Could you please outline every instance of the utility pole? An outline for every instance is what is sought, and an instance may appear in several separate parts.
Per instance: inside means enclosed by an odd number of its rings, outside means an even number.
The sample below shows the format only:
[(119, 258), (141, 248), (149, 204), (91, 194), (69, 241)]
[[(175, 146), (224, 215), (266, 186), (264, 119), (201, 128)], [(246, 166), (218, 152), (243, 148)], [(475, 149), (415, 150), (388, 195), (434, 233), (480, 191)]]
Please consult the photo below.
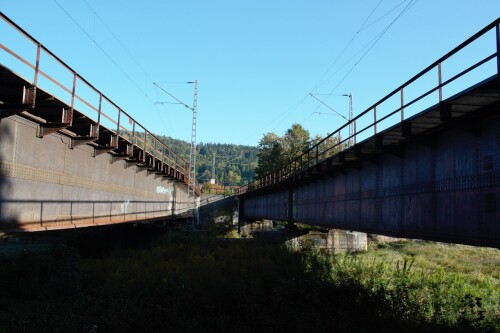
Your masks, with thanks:
[(216, 182), (215, 178), (216, 174), (215, 162), (216, 158), (216, 152), (214, 152), (213, 157), (212, 173), (211, 174), (212, 178), (211, 179), (211, 183), (213, 186)]
[[(179, 104), (184, 106), (192, 111), (192, 117), (191, 140), (189, 159), (188, 182), (188, 201), (186, 211), (188, 212), (188, 217), (186, 221), (186, 230), (194, 230), (197, 221), (196, 196), (196, 135), (197, 113), (197, 98), (198, 82), (196, 81), (184, 82), (188, 84), (194, 84), (194, 95), (192, 108), (160, 86), (157, 82), (152, 83), (172, 98)], [(157, 102), (154, 104), (163, 104), (169, 102)], [(189, 214), (190, 210), (192, 214)]]
[(351, 140), (353, 140), (354, 144), (356, 143), (355, 140), (354, 136), (355, 132), (355, 123), (352, 121), (354, 117), (353, 116), (353, 109), (352, 94), (350, 93), (348, 94), (342, 94), (342, 96), (350, 97), (349, 98), (349, 123), (350, 121), (349, 130), (349, 146), (351, 146)]
[(194, 230), (197, 223), (196, 215), (196, 193), (195, 189), (196, 185), (196, 134), (197, 112), (197, 95), (198, 83), (196, 79), (194, 82), (188, 82), (190, 83), (194, 83), (194, 93), (193, 106), (191, 109), (193, 114), (192, 117), (191, 143), (190, 150), (189, 175), (188, 182), (188, 200), (191, 200), (191, 216), (188, 216), (186, 223), (186, 230)]

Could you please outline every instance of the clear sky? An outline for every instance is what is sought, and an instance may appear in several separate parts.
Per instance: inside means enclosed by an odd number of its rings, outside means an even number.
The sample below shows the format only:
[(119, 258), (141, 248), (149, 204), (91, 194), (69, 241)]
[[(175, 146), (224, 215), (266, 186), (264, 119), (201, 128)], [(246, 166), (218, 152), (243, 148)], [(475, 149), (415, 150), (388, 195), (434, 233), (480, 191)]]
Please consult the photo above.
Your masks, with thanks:
[[(265, 133), (274, 132), (281, 136), (294, 123), (300, 123), (313, 135), (331, 132), (346, 121), (332, 114), (331, 108), (348, 117), (348, 99), (340, 94), (352, 93), (355, 114), (364, 110), (473, 34), (500, 16), (500, 0), (302, 0), (207, 1), (185, 0), (181, 1), (159, 0), (127, 1), (119, 0), (0, 0), (0, 10), (33, 36), (152, 132), (189, 141), (191, 133), (191, 111), (178, 104), (162, 90), (167, 91), (188, 105), (193, 104), (193, 85), (178, 82), (198, 80), (198, 142), (214, 142), (256, 145)], [(329, 108), (319, 102), (310, 93), (324, 101)]]

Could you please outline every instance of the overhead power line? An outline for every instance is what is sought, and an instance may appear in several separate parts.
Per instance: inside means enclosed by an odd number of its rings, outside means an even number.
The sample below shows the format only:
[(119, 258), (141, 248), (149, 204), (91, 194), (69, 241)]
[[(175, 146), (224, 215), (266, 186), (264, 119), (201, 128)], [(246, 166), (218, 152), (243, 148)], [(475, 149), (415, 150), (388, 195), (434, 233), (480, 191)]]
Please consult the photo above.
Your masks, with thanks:
[(72, 20), (75, 24), (99, 49), (122, 73), (142, 94), (149, 99), (149, 97), (137, 84), (129, 75), (126, 71), (122, 69), (114, 59), (104, 50), (86, 30), (81, 26), (57, 0), (53, 0), (60, 9)]
[[(393, 24), (408, 10), (419, 0), (403, 0), (380, 17), (373, 21), (367, 25), (366, 24), (379, 6), (381, 2), (381, 0), (370, 13), (363, 23), (350, 40), (341, 52), (336, 58), (316, 85), (313, 90), (313, 91), (322, 85), (346, 66), (350, 62), (356, 58), (360, 54), (364, 52), (361, 56), (352, 66), (345, 75), (335, 86), (332, 92), (347, 78), (354, 69), (356, 67), (378, 42)], [(337, 62), (358, 35), (358, 34), (382, 19), (404, 4), (404, 3), (408, 3), (392, 22), (381, 32), (341, 66), (337, 70), (326, 77), (327, 74)]]
[[(168, 95), (172, 98), (178, 102), (174, 104), (180, 104), (191, 110), (193, 110), (193, 107), (191, 107), (186, 104), (169, 92), (163, 88), (155, 82), (153, 82), (153, 84)], [(192, 82), (184, 82), (187, 83), (194, 83)], [(161, 101), (160, 103), (162, 103)]]
[[(339, 116), (343, 118), (348, 121), (350, 120), (344, 116), (334, 109), (332, 108), (323, 101), (321, 100), (311, 93), (309, 95), (318, 101), (329, 109), (334, 112)], [(315, 111), (314, 113), (316, 113)]]
[[(363, 23), (350, 40), (330, 65), (316, 85), (313, 89), (312, 91), (313, 91), (325, 82), (327, 81), (330, 76), (327, 77), (328, 74), (333, 67), (338, 61), (348, 48), (354, 41), (360, 32), (365, 29), (364, 27), (367, 21), (368, 21), (379, 6), (381, 4), (382, 0), (380, 0), (373, 10), (371, 12), (367, 17)], [(405, 0), (403, 2), (407, 1), (409, 0)]]
[(142, 72), (148, 77), (149, 77), (148, 73), (146, 71), (142, 66), (139, 61), (136, 60), (136, 59), (128, 49), (113, 32), (108, 26), (105, 22), (98, 14), (96, 11), (90, 4), (87, 0), (83, 0), (93, 13), (94, 15), (102, 24), (110, 34), (118, 43), (120, 46), (128, 55), (135, 63)]
[(331, 91), (332, 94), (340, 85), (350, 74), (354, 69), (365, 57), (373, 48), (385, 34), (396, 21), (408, 10), (419, 0), (410, 0), (410, 1), (404, 8), (389, 24), (382, 32), (373, 39), (367, 50), (363, 53), (359, 59), (349, 70), (344, 76), (335, 86)]
[[(154, 102), (149, 96), (132, 78), (110, 55), (78, 22), (57, 0), (52, 0), (65, 14), (95, 45), (108, 59), (133, 85), (153, 106), (159, 115), (160, 120), (162, 123), (166, 131), (168, 132), (168, 128), (165, 123), (161, 114), (156, 106)], [(93, 7), (85, 0), (84, 0), (89, 8), (91, 9), (94, 14), (105, 27), (112, 36), (120, 45), (141, 70), (144, 72), (147, 77), (149, 77), (147, 73), (137, 60), (136, 60), (120, 40), (116, 36), (111, 30), (97, 14)]]

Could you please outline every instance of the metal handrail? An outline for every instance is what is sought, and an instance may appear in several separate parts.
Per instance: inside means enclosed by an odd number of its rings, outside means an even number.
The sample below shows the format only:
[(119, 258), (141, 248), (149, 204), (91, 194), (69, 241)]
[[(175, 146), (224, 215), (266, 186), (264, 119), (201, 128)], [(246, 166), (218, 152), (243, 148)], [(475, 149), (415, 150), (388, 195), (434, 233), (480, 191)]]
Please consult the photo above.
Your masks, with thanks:
[[(34, 71), (33, 85), (37, 86), (38, 76), (42, 76), (67, 93), (71, 95), (71, 108), (76, 99), (83, 103), (88, 107), (98, 113), (98, 120), (101, 115), (117, 126), (117, 130), (106, 128), (124, 140), (139, 147), (137, 143), (140, 139), (144, 144), (144, 151), (152, 152), (147, 149), (148, 145), (145, 139), (148, 135), (152, 138), (154, 142), (160, 142), (163, 149), (153, 148), (152, 154), (155, 158), (162, 156), (159, 160), (173, 167), (177, 171), (185, 175), (187, 182), (188, 172), (188, 164), (184, 159), (174, 152), (164, 143), (153, 134), (145, 129), (144, 127), (104, 94), (101, 92), (62, 60), (44, 46), (32, 36), (9, 18), (2, 12), (0, 12), (0, 17), (8, 24), (26, 37), (26, 39), (35, 45), (37, 49), (36, 63), (33, 64), (11, 50), (6, 46), (0, 43), (0, 48)], [(40, 69), (40, 59), (41, 51), (45, 52), (55, 60), (65, 69), (73, 75), (73, 85), (71, 89), (65, 86)], [(99, 107), (93, 105), (77, 94), (77, 79), (85, 84), (99, 96)], [(144, 138), (136, 136), (134, 132), (132, 133), (119, 123), (122, 114), (128, 117), (133, 123), (133, 127), (138, 126), (144, 130)], [(102, 101), (106, 101), (118, 111), (118, 119), (116, 120), (104, 113), (101, 109)], [(121, 131), (127, 131), (136, 142), (130, 142), (129, 138), (121, 134)], [(103, 126), (98, 122), (98, 126)]]
[[(495, 58), (497, 59), (497, 72), (498, 80), (500, 80), (500, 17), (463, 42), (407, 81), (381, 99), (354, 118), (343, 125), (299, 156), (281, 168), (238, 188), (238, 194), (243, 194), (250, 191), (275, 184), (290, 178), (309, 168), (314, 166), (328, 158), (328, 153), (337, 154), (343, 150), (353, 142), (356, 144), (357, 135), (364, 132), (373, 127), (374, 131), (373, 136), (377, 135), (377, 125), (383, 121), (398, 113), (401, 113), (401, 124), (404, 120), (404, 109), (410, 106), (437, 91), (439, 92), (439, 102), (442, 102), (442, 88), (452, 82), (489, 61)], [(484, 58), (442, 83), (441, 69), (442, 63), (493, 29), (496, 29), (496, 52)], [(404, 89), (417, 80), (436, 68), (438, 69), (438, 85), (419, 96), (408, 102), (404, 103)], [(401, 95), (401, 106), (388, 114), (381, 118), (377, 119), (376, 114), (377, 107), (397, 94)], [(356, 130), (356, 121), (373, 111), (374, 113), (373, 122), (367, 126), (358, 131), (354, 130), (353, 134), (342, 140), (340, 135), (342, 130), (353, 124)], [(335, 144), (320, 152), (320, 147), (329, 140), (333, 140), (338, 139)]]

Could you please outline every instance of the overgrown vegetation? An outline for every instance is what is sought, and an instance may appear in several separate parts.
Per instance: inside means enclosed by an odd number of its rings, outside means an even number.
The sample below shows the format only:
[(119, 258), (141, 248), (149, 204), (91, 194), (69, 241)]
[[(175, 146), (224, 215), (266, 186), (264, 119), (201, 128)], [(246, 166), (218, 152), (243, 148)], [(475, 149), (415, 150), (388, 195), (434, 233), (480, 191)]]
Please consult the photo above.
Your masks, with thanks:
[(332, 332), (499, 332), (499, 250), (428, 244), (408, 243), (375, 247), (366, 253), (351, 255), (329, 255), (313, 248), (300, 252), (289, 251), (278, 242), (261, 241), (254, 239), (232, 239), (216, 237), (213, 233), (194, 233), (170, 232), (148, 245), (131, 248), (112, 245), (106, 238), (96, 237), (102, 244), (93, 244), (92, 238), (73, 243), (81, 253), (69, 246), (55, 246), (51, 253), (27, 254), (16, 259), (0, 259), (0, 332), (89, 332), (93, 327), (96, 332), (235, 332)]
[(324, 270), (324, 279), (332, 281), (334, 285), (349, 288), (360, 289), (359, 295), (364, 295), (367, 307), (372, 302), (380, 317), (389, 320), (396, 318), (403, 319), (428, 328), (433, 326), (466, 332), (500, 332), (500, 259), (498, 250), (492, 249), (428, 243), (404, 242), (372, 247), (370, 251), (354, 255), (327, 255), (311, 251), (307, 252), (307, 261), (311, 268), (317, 271)]

